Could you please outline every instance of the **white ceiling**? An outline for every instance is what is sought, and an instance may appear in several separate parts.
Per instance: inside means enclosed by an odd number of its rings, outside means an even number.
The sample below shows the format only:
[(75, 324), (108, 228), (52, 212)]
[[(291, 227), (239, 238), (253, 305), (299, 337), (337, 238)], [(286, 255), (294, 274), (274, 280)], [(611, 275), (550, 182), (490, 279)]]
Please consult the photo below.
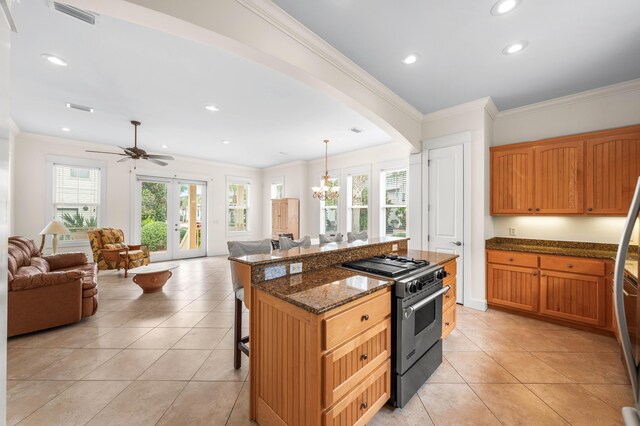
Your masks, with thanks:
[[(489, 11), (497, 0), (274, 0), (275, 3), (421, 111), (427, 113), (491, 95), (500, 110), (508, 109), (620, 82), (640, 78), (640, 0), (523, 0), (519, 8), (504, 16), (492, 16)], [(507, 57), (501, 53), (506, 45), (523, 39), (531, 42), (527, 49), (517, 54)], [(418, 62), (410, 66), (401, 63), (401, 59), (412, 52), (419, 56)]]
[[(183, 155), (257, 167), (265, 167), (290, 161), (315, 159), (324, 156), (323, 139), (331, 139), (330, 154), (351, 151), (392, 141), (388, 135), (362, 116), (335, 100), (287, 76), (233, 54), (101, 15), (95, 27), (52, 10), (46, 0), (28, 0), (13, 4), (13, 10), (19, 32), (12, 38), (12, 117), (22, 131), (64, 137), (110, 145), (133, 146), (133, 129), (128, 121), (135, 119), (143, 122), (139, 132), (139, 145), (150, 152)], [(68, 62), (68, 67), (57, 67), (42, 58), (41, 53), (56, 54)], [(93, 114), (67, 109), (66, 101), (93, 107)], [(220, 112), (210, 112), (203, 109), (207, 103), (220, 107)], [(348, 130), (356, 126), (364, 131), (358, 135)], [(60, 131), (62, 127), (72, 128), (71, 132)], [(221, 140), (230, 140), (230, 144), (222, 144)]]

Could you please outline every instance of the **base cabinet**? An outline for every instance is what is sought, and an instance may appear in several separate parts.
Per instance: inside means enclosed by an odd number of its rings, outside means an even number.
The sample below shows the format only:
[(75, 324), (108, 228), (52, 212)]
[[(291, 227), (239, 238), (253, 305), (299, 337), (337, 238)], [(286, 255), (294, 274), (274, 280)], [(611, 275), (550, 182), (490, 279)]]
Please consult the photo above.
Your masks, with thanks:
[(613, 273), (613, 262), (599, 259), (592, 259), (555, 255), (543, 255), (495, 250), (487, 250), (487, 299), (489, 305), (528, 313), (542, 319), (549, 318), (567, 323), (614, 331), (613, 316), (613, 301), (611, 295), (607, 296), (607, 291), (611, 291), (611, 281)]
[(489, 303), (529, 312), (538, 312), (539, 286), (539, 278), (537, 269), (507, 265), (493, 264), (487, 264), (487, 298)]
[(541, 274), (541, 298), (540, 313), (544, 315), (594, 326), (605, 326), (605, 278), (594, 276), (543, 270)]
[(445, 264), (444, 268), (447, 274), (443, 282), (443, 286), (449, 286), (452, 288), (443, 296), (442, 339), (444, 339), (455, 329), (456, 323), (456, 311), (457, 283), (456, 279), (457, 269), (457, 263), (455, 260)]

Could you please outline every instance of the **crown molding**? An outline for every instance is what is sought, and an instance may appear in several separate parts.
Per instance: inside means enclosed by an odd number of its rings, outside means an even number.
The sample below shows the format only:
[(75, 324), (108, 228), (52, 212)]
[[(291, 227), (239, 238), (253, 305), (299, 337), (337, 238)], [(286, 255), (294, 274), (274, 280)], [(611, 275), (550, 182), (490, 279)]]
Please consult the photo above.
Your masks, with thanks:
[(590, 101), (601, 98), (629, 92), (640, 91), (640, 79), (637, 79), (606, 86), (557, 98), (499, 112), (497, 115), (498, 118), (509, 117), (509, 116), (536, 112), (536, 111), (545, 109), (562, 107), (578, 103)]
[(307, 49), (345, 74), (365, 88), (400, 111), (406, 114), (418, 122), (422, 120), (424, 114), (356, 64), (327, 42), (269, 0), (235, 0), (240, 4)]
[(483, 109), (487, 111), (493, 119), (498, 115), (498, 110), (491, 97), (485, 97), (479, 99), (429, 113), (424, 115), (422, 122), (425, 123), (436, 121), (469, 112)]

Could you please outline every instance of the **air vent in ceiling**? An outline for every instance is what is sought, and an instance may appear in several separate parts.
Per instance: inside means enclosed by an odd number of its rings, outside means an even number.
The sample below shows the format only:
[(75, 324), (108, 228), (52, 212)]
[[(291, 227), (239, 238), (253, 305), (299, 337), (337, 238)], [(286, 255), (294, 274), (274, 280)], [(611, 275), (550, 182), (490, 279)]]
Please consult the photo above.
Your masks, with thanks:
[(358, 134), (358, 133), (362, 133), (364, 131), (361, 129), (356, 127), (352, 127), (354, 128), (348, 129), (352, 132)]
[(67, 4), (62, 3), (53, 1), (53, 5), (54, 9), (60, 12), (77, 19), (95, 26), (96, 20), (96, 14), (74, 7)]
[(67, 102), (69, 103), (66, 103), (67, 108), (79, 110), (92, 113), (94, 112), (94, 109), (93, 108), (77, 104), (71, 103)]

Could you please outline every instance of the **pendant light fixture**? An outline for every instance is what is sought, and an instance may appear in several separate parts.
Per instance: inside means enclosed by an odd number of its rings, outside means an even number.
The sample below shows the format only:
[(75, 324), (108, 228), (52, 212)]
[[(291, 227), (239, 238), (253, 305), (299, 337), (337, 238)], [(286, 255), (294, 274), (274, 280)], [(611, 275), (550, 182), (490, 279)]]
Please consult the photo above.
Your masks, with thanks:
[(329, 140), (324, 140), (325, 146), (325, 173), (323, 177), (323, 183), (322, 187), (312, 187), (313, 195), (314, 198), (317, 198), (322, 201), (338, 199), (340, 186), (330, 186), (329, 183), (330, 177), (328, 173), (328, 146)]

